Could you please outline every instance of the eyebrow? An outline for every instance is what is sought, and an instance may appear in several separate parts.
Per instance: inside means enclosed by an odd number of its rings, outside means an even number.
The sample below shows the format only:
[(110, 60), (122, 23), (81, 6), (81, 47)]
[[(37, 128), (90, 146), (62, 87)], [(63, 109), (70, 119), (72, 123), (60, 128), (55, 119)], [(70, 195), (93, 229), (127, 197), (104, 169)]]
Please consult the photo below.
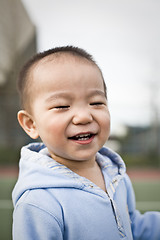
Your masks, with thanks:
[(93, 91), (92, 89), (88, 96), (91, 97), (99, 95), (106, 98), (105, 92), (104, 92), (101, 90), (94, 89)]
[(58, 99), (59, 98), (65, 98), (72, 99), (72, 96), (71, 98), (70, 93), (64, 92), (60, 92), (58, 93), (54, 93), (47, 98), (46, 97), (46, 102), (54, 101)]

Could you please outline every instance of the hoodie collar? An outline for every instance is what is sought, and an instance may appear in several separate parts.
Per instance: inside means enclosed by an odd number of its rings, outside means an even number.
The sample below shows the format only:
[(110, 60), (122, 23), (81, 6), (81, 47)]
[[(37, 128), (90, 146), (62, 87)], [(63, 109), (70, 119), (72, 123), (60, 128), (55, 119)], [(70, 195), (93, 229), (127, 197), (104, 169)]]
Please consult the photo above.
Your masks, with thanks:
[[(75, 178), (77, 175), (65, 166), (57, 162), (53, 159), (51, 158), (47, 148), (46, 147), (43, 143), (32, 143), (22, 148), (22, 151), (23, 159), (29, 161), (36, 163), (44, 167), (51, 168), (49, 169), (55, 170), (66, 175), (70, 175)], [(111, 179), (118, 175), (124, 175), (126, 171), (126, 167), (124, 162), (120, 156), (115, 152), (108, 148), (104, 147), (100, 149), (100, 150), (96, 155), (96, 160), (102, 170), (105, 170), (110, 178)]]

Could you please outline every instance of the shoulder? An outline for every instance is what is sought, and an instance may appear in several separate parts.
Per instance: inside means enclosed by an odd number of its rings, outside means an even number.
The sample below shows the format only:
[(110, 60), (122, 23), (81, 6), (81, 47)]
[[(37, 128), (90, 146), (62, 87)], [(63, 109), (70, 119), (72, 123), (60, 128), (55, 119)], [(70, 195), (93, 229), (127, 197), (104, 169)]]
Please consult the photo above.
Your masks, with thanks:
[(60, 204), (54, 196), (54, 195), (50, 189), (31, 189), (33, 190), (28, 190), (21, 196), (16, 205), (14, 212), (18, 211), (19, 212), (20, 211), (25, 213), (26, 212), (26, 210), (28, 215), (30, 211), (31, 216), (34, 212), (41, 215), (43, 212), (43, 215), (49, 216), (53, 218), (61, 225), (63, 219), (62, 212), (62, 208)]
[(47, 193), (47, 189), (36, 189), (32, 190), (29, 190), (24, 193), (18, 201), (14, 210), (13, 215), (13, 239), (23, 239), (25, 240), (33, 239), (62, 239), (63, 237), (64, 227), (62, 213), (61, 209), (58, 203), (53, 197), (49, 197), (49, 193)]

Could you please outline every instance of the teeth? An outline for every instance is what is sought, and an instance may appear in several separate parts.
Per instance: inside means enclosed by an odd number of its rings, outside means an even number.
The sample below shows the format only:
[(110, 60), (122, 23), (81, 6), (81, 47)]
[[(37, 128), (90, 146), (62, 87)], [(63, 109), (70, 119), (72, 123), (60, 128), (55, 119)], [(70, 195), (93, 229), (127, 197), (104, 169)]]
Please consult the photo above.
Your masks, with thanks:
[(90, 134), (83, 134), (76, 137), (78, 137), (83, 138), (84, 136), (84, 138), (90, 136)]
[(91, 136), (91, 134), (80, 134), (82, 135), (78, 135), (73, 138), (77, 140), (83, 140), (81, 141), (85, 140), (88, 140)]
[(72, 137), (69, 137), (69, 139), (75, 140), (84, 141), (89, 139), (95, 134), (89, 133), (87, 134), (82, 134), (76, 135)]

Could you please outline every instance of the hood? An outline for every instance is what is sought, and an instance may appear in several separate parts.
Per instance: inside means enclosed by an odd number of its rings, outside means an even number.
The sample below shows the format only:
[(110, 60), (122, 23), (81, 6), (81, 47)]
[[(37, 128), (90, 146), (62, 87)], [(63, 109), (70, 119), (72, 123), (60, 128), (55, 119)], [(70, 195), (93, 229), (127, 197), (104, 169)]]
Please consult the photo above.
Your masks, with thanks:
[[(84, 178), (73, 172), (65, 166), (58, 163), (51, 158), (46, 147), (43, 143), (32, 143), (23, 147), (21, 150), (21, 156), (19, 164), (19, 175), (18, 180), (14, 188), (12, 195), (13, 202), (14, 206), (18, 200), (25, 191), (33, 189), (46, 188), (56, 188), (67, 187), (78, 188), (82, 189), (85, 183), (90, 181)], [(104, 168), (111, 180), (118, 176), (118, 177), (124, 175), (126, 170), (124, 162), (118, 154), (107, 148), (103, 148), (96, 154), (96, 159), (103, 171)]]

